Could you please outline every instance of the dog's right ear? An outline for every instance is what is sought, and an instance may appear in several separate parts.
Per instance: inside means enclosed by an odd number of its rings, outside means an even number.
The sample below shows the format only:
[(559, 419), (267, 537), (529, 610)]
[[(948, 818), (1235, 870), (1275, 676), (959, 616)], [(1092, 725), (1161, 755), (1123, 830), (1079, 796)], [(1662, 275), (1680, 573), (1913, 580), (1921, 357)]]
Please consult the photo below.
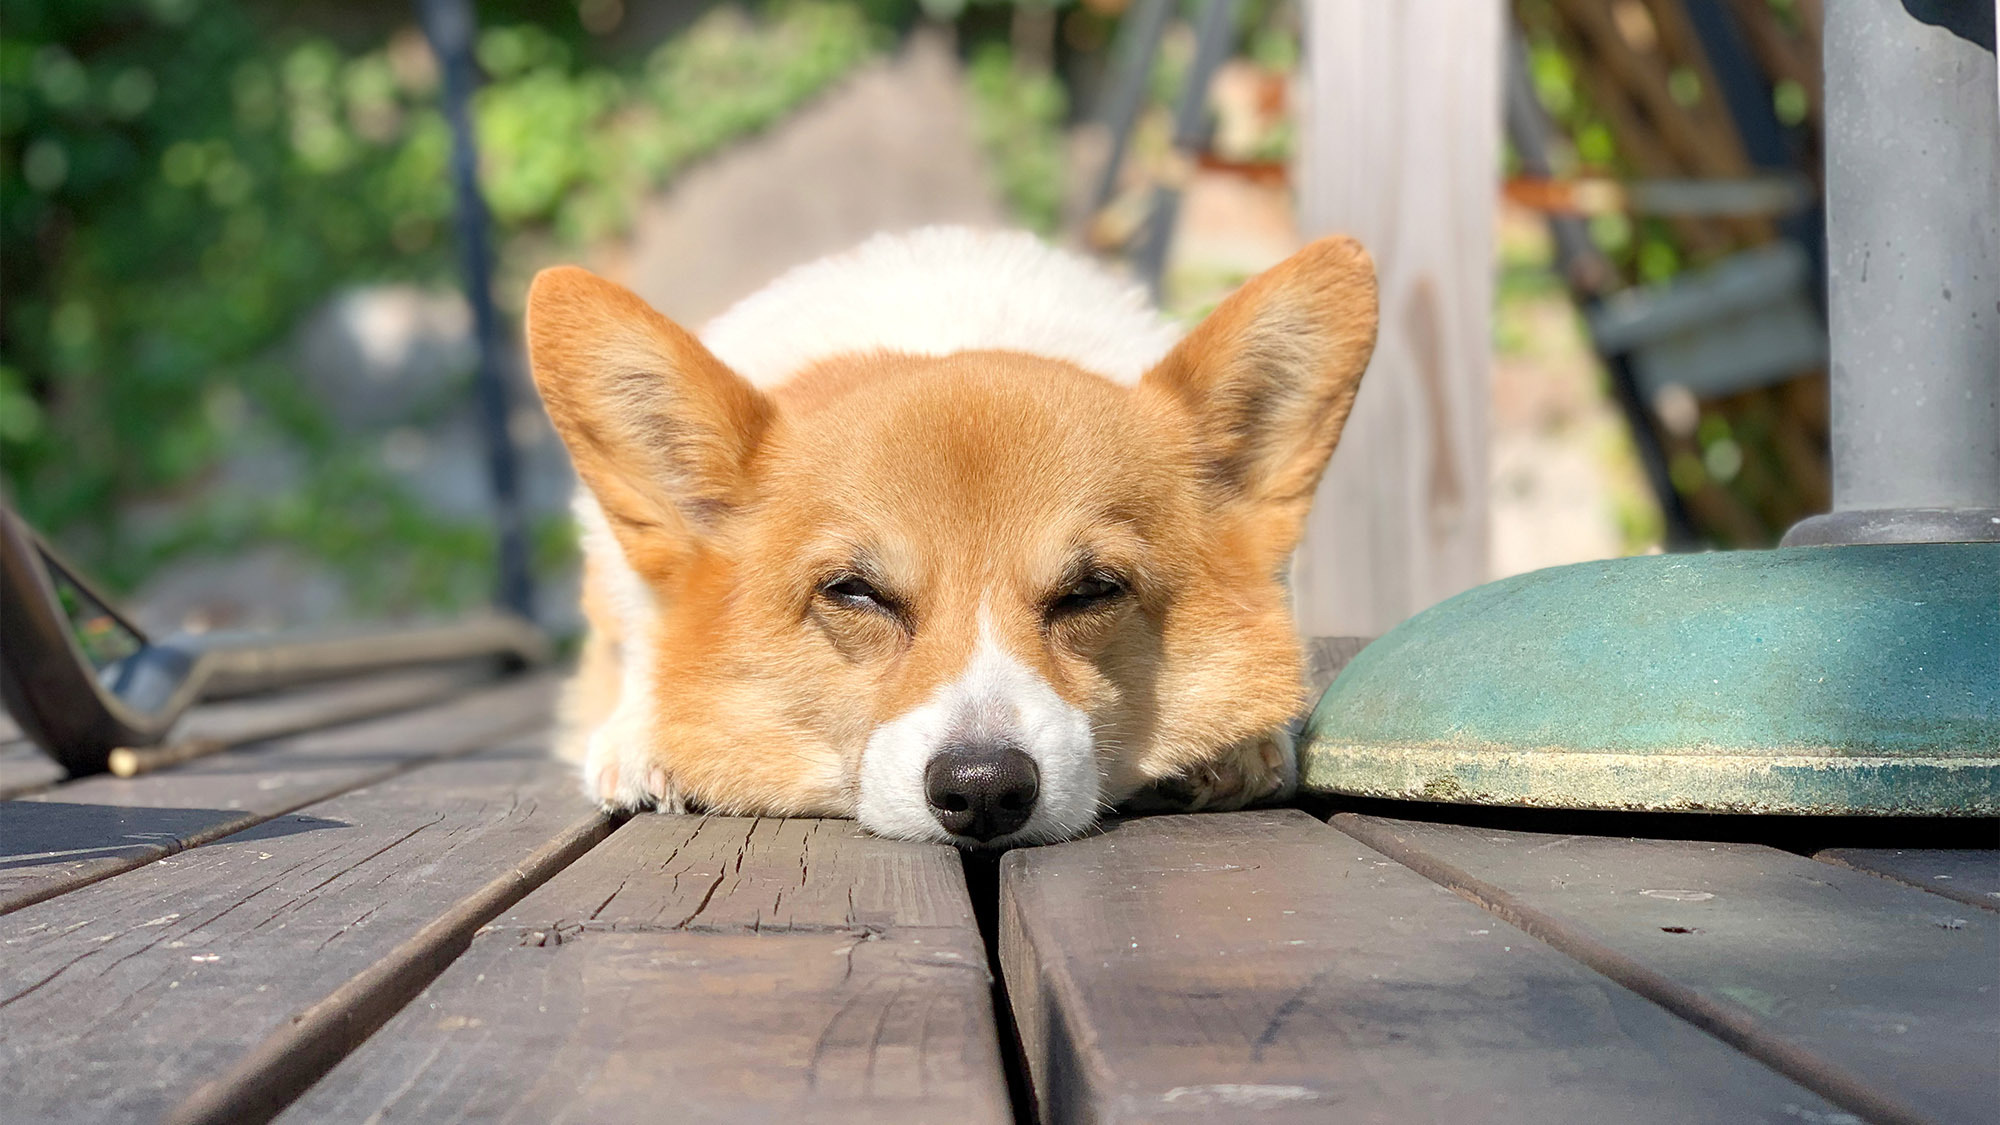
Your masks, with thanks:
[(1295, 547), (1319, 480), (1343, 428), (1374, 347), (1379, 311), (1373, 263), (1358, 242), (1340, 236), (1319, 240), (1251, 280), (1226, 299), (1142, 380), (1141, 389), (1164, 396), (1187, 414), (1195, 456), (1218, 503), (1260, 514), (1264, 548), (1274, 566)]
[(644, 556), (674, 553), (709, 532), (740, 502), (745, 467), (776, 413), (770, 400), (716, 358), (697, 339), (624, 288), (574, 266), (543, 270), (532, 282), (527, 301), (526, 332), (533, 377), (550, 416), (577, 469), (609, 519), (634, 566), (645, 572)]

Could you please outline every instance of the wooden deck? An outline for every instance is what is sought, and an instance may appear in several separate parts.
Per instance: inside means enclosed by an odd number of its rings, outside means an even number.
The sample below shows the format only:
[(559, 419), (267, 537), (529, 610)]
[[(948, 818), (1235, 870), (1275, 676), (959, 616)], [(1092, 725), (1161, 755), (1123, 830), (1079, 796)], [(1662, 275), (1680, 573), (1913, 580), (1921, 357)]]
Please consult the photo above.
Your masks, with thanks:
[[(1921, 833), (1831, 821), (1787, 838), (1754, 821), (1555, 816), (1417, 806), (1343, 806), (1129, 819), (1073, 843), (968, 860), (949, 848), (873, 839), (848, 822), (647, 815), (620, 822), (590, 809), (546, 750), (551, 681), (440, 674), (361, 682), (198, 711), (193, 732), (240, 746), (152, 774), (66, 781), (25, 744), (0, 745), (0, 1112), (7, 1122), (432, 1122), (817, 1121), (982, 1123), (1024, 1120), (1992, 1122), (2000, 1119), (2000, 853), (1991, 822), (1943, 834), (1956, 848), (1916, 849)], [(1322, 643), (1315, 673), (1327, 679), (1355, 646)]]

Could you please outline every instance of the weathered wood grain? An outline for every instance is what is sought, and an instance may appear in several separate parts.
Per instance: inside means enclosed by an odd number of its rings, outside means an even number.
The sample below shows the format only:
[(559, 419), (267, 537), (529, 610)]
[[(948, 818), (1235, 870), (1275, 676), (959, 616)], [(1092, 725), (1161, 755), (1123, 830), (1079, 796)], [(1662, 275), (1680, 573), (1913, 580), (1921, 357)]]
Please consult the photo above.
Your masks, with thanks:
[(1816, 859), (1876, 875), (1987, 910), (2000, 911), (2000, 846), (1984, 849), (1826, 849), (1815, 854)]
[(1880, 878), (1756, 845), (1555, 835), (1340, 815), (1332, 823), (1655, 1001), (1870, 1121), (1972, 1121), (1991, 1117), (2000, 1089), (2000, 919)]
[(1002, 862), (1001, 958), (1044, 1121), (1252, 1120), (1345, 1121), (1786, 1121), (1833, 1110), (1824, 1101), (1415, 874), (1298, 811), (1271, 810), (1127, 820), (1083, 841), (1012, 852)]
[(125, 778), (170, 767), (234, 746), (384, 715), (440, 701), (499, 677), (499, 670), (492, 660), (476, 660), (435, 667), (406, 668), (325, 684), (210, 703), (193, 710), (159, 746), (114, 750), (110, 759), (111, 772)]
[(424, 710), (230, 751), (171, 771), (130, 779), (96, 776), (0, 805), (0, 915), (192, 847), (429, 761), (471, 751), (548, 722), (553, 681), (541, 676), (502, 683)]
[(275, 692), (206, 703), (189, 712), (167, 740), (191, 739), (239, 744), (397, 712), (459, 695), (477, 685), (494, 681), (498, 674), (491, 661), (470, 661), (441, 666), (406, 668)]
[(0, 742), (0, 801), (44, 789), (62, 780), (66, 775), (66, 769), (23, 738)]
[(852, 822), (650, 816), (641, 816), (481, 931), (468, 953), (279, 1120), (392, 1120), (517, 1122), (678, 1121), (897, 1121), (990, 1122), (1010, 1120), (983, 950), (955, 854), (949, 848), (868, 838)]
[[(271, 694), (216, 702), (196, 707), (176, 727), (164, 745), (212, 743), (230, 746), (381, 716), (443, 700), (496, 677), (490, 662), (482, 661), (435, 668), (405, 669)], [(0, 719), (12, 738), (0, 738), (0, 801), (48, 789), (66, 779), (66, 770), (26, 740), (10, 720)]]
[(1488, 427), (1493, 279), (1493, 202), (1498, 188), (1503, 4), (1498, 0), (1316, 0), (1303, 6), (1308, 115), (1301, 128), (1299, 219), (1307, 235), (1350, 234), (1366, 247), (1376, 263), (1380, 293), (1379, 341), (1340, 442), (1319, 488), (1291, 576), (1300, 626), (1311, 634), (1377, 635), (1414, 613), (1487, 577)]
[(976, 927), (956, 851), (878, 838), (843, 820), (687, 816), (638, 817), (565, 873), (562, 879), (518, 904), (489, 927), (527, 934), (571, 935), (580, 930), (803, 931), (878, 932), (897, 927)]
[[(543, 736), (411, 772), (359, 790), (0, 919), (0, 1101), (23, 1122), (157, 1121), (182, 1098), (273, 1036), (294, 1094), (461, 951), (475, 928), (608, 831), (611, 823), (578, 795), (571, 770), (547, 758)], [(298, 1017), (362, 975), (376, 982), (372, 989), (348, 989), (339, 1026)]]

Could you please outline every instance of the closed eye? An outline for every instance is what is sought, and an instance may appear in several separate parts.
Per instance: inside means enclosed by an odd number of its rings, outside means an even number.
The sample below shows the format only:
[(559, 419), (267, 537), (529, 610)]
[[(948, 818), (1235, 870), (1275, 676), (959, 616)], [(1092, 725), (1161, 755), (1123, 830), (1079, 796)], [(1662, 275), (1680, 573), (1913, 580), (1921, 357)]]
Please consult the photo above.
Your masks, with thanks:
[(1087, 576), (1072, 584), (1051, 602), (1049, 610), (1051, 616), (1064, 616), (1090, 612), (1108, 607), (1127, 593), (1128, 589), (1122, 580), (1113, 575), (1098, 573)]
[(833, 603), (847, 608), (889, 613), (894, 613), (894, 603), (863, 578), (853, 575), (842, 575), (828, 581), (819, 588), (820, 596)]

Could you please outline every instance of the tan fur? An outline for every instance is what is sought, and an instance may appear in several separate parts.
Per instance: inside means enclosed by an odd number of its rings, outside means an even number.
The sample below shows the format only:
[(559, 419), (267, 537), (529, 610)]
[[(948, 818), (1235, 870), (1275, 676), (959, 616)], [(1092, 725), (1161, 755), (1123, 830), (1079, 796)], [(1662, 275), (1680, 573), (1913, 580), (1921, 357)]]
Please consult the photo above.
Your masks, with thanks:
[[(621, 289), (575, 268), (544, 271), (529, 294), (528, 327), (535, 380), (583, 478), (657, 607), (646, 757), (679, 796), (732, 813), (851, 815), (861, 754), (873, 729), (918, 705), (967, 665), (983, 611), (998, 642), (1092, 721), (1107, 801), (1164, 778), (1187, 778), (1193, 804), (1237, 805), (1272, 791), (1279, 768), (1273, 737), (1301, 703), (1301, 654), (1281, 576), (1372, 349), (1376, 316), (1372, 264), (1355, 242), (1328, 238), (1254, 280), (1222, 305), (1137, 386), (1122, 386), (1062, 362), (1006, 351), (933, 358), (881, 353), (836, 356), (767, 394), (748, 386), (685, 332)], [(591, 635), (563, 710), (570, 754), (614, 710), (620, 688), (618, 605), (593, 565), (583, 595)], [(1084, 617), (1051, 617), (1047, 608), (1086, 563), (1128, 578), (1132, 596)], [(818, 592), (831, 576), (858, 572), (897, 603), (895, 615), (845, 609)]]

